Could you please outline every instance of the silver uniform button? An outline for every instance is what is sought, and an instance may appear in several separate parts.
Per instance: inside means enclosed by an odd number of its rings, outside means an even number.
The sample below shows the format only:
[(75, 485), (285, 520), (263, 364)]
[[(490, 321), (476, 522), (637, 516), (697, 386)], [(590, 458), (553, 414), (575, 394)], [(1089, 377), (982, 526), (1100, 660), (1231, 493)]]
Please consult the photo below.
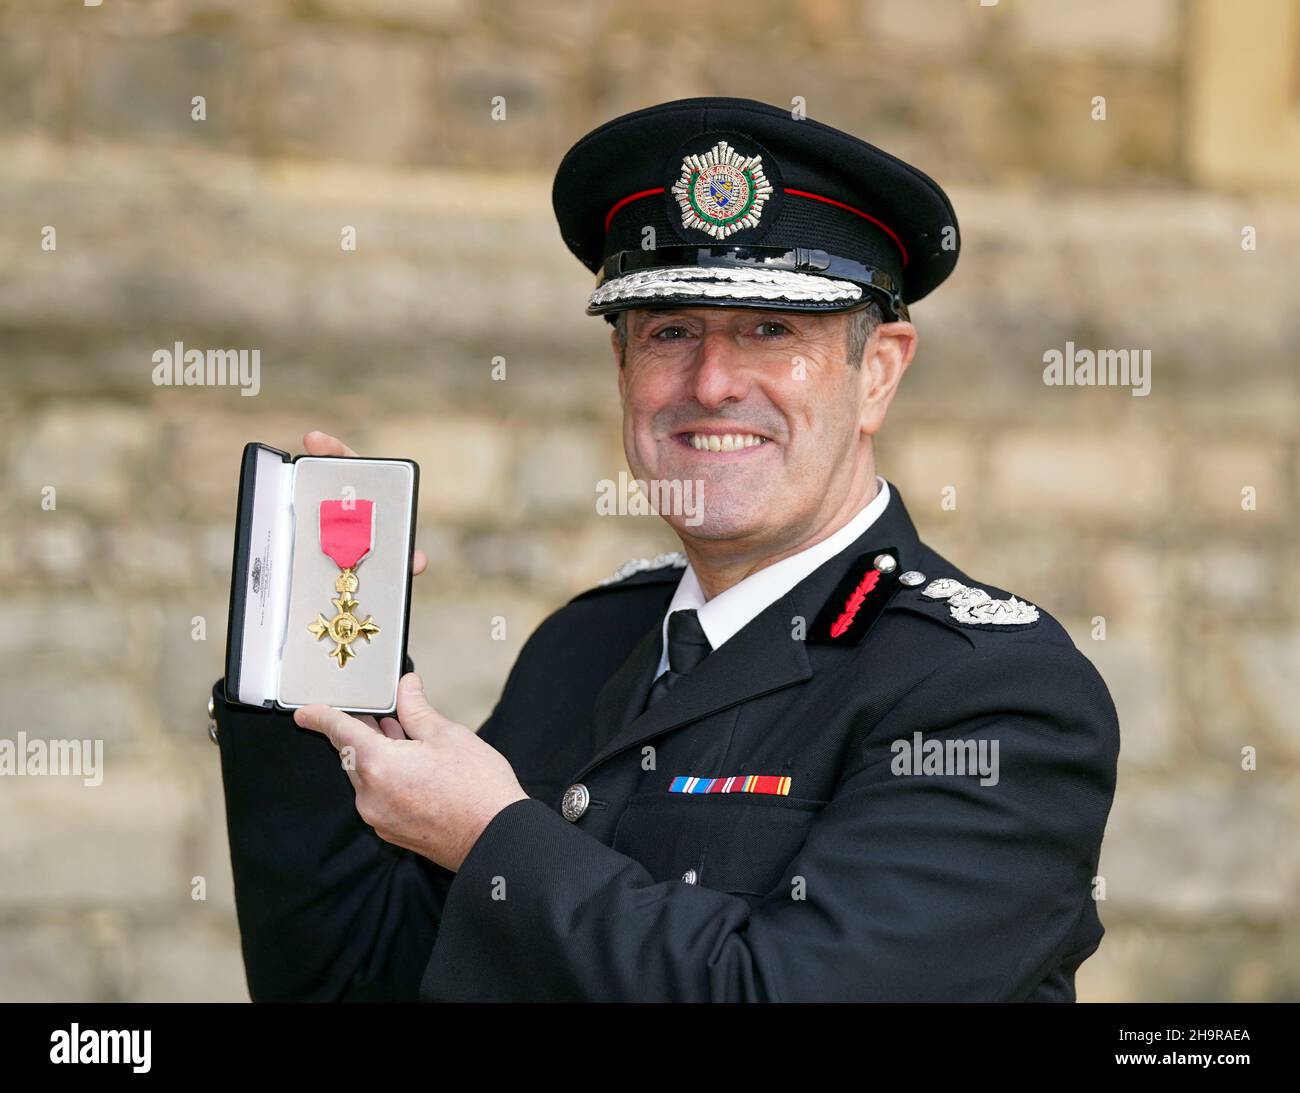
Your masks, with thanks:
[(682, 876), (682, 880), (684, 883), (693, 885), (697, 883), (697, 873), (695, 869), (688, 869)]
[(215, 716), (215, 705), (213, 696), (209, 695), (207, 704), (207, 708), (209, 720), (208, 727), (208, 733), (210, 740), (214, 745), (218, 745), (218, 731), (217, 722)]
[(886, 553), (881, 553), (874, 558), (873, 564), (877, 570), (884, 574), (892, 573), (897, 567), (897, 562), (893, 555)]
[(915, 587), (925, 582), (926, 578), (924, 574), (917, 571), (908, 571), (900, 575), (899, 580), (902, 585), (909, 587)]
[(566, 789), (561, 802), (561, 812), (564, 818), (571, 822), (576, 822), (586, 811), (590, 802), (590, 795), (586, 785), (577, 782)]

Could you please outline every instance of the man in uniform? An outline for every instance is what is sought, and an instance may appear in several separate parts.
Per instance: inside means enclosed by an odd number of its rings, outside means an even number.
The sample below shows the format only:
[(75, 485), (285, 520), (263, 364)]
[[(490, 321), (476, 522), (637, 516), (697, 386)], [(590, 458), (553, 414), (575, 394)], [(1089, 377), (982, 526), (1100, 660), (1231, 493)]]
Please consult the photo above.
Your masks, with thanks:
[[(632, 563), (552, 613), (526, 641), (496, 707), (477, 735), (436, 712), (413, 672), (402, 679), (396, 717), (376, 721), (313, 705), (290, 715), (227, 705), (220, 682), (213, 688), (238, 912), (253, 999), (596, 1000), (1074, 1000), (1074, 972), (1103, 936), (1092, 889), (1120, 748), (1114, 707), (1098, 673), (1046, 611), (970, 577), (921, 542), (896, 486), (877, 476), (872, 442), (916, 346), (907, 306), (939, 285), (957, 261), (957, 222), (944, 192), (922, 172), (846, 133), (749, 100), (694, 98), (614, 119), (571, 148), (557, 171), (553, 201), (565, 243), (598, 278), (587, 310), (611, 319), (627, 457), (638, 481), (696, 483), (703, 491), (700, 517), (664, 511), (685, 552)], [(308, 450), (350, 455), (334, 438), (309, 433)]]

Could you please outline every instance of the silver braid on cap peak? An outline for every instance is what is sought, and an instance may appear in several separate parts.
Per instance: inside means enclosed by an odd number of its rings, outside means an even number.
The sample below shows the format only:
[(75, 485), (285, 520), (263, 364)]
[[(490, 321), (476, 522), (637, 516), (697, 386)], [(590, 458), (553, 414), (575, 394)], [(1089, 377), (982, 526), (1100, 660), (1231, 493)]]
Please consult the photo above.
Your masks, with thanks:
[(592, 307), (630, 299), (661, 298), (688, 296), (734, 299), (785, 300), (796, 302), (838, 302), (859, 300), (864, 290), (851, 282), (785, 270), (715, 267), (674, 267), (638, 271), (608, 281), (592, 293), (587, 306)]
[(670, 566), (684, 568), (688, 562), (684, 551), (664, 552), (650, 559), (642, 558), (632, 559), (622, 564), (614, 574), (598, 582), (599, 586), (611, 584), (642, 571), (662, 568)]

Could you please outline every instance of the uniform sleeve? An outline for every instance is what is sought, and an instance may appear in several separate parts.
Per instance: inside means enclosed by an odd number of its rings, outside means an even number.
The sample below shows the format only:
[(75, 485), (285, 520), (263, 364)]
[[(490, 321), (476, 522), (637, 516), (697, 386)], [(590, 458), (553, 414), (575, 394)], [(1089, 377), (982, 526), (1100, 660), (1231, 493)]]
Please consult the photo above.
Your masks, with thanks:
[[(1091, 664), (1072, 647), (1020, 642), (999, 634), (1006, 645), (971, 649), (914, 687), (863, 738), (832, 799), (816, 818), (783, 883), (753, 906), (744, 897), (675, 881), (656, 883), (636, 861), (593, 839), (537, 799), (515, 802), (493, 818), (450, 887), (440, 932), (421, 989), (425, 999), (692, 1000), (1018, 1000), (1077, 946), (1075, 930), (1087, 900), (1114, 787), (1119, 728), (1108, 692)], [(981, 786), (979, 775), (908, 777), (893, 772), (894, 741), (912, 742), (919, 731), (925, 740), (998, 742), (998, 782)]]
[(416, 1001), (421, 972), (428, 961), (451, 874), (418, 854), (385, 842), (361, 818), (355, 807), (355, 792), (329, 739), (295, 725), (291, 713), (226, 704), (220, 680), (214, 694), (237, 912), (250, 997), (255, 1001)]

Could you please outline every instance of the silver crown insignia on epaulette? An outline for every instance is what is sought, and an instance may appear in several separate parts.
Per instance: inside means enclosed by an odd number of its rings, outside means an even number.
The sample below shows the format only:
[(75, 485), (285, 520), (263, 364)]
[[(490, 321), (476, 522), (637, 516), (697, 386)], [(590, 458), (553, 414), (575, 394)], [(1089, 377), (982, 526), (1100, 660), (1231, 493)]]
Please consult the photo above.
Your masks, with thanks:
[(600, 586), (611, 584), (643, 571), (669, 567), (685, 568), (688, 559), (683, 551), (673, 551), (659, 554), (650, 559), (642, 558), (628, 560), (619, 567), (613, 575), (598, 582)]
[(1039, 613), (1036, 607), (1013, 596), (1006, 599), (994, 599), (984, 590), (966, 586), (949, 577), (933, 580), (921, 593), (932, 600), (946, 600), (953, 618), (959, 622), (972, 625), (1023, 625), (1038, 621)]

